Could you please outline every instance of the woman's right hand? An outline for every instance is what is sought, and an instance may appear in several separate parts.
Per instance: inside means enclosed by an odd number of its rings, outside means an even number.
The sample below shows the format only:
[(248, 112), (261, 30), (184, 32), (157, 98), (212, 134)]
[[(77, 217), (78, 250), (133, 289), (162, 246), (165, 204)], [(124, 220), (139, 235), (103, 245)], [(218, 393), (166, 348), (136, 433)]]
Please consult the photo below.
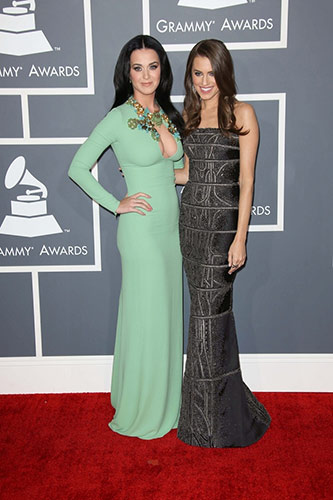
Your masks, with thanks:
[(151, 196), (144, 193), (140, 192), (130, 196), (125, 196), (120, 202), (118, 207), (116, 211), (117, 214), (121, 214), (133, 212), (137, 213), (144, 216), (147, 215), (141, 210), (143, 209), (148, 211), (148, 212), (152, 211), (152, 206), (145, 200), (141, 197), (151, 198)]

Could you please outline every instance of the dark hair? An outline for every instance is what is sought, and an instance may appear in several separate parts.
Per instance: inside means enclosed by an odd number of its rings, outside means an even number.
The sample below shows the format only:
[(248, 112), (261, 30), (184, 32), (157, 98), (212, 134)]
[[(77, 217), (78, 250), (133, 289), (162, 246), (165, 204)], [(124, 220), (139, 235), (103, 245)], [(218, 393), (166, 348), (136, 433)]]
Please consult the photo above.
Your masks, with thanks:
[(167, 54), (159, 41), (152, 37), (147, 35), (138, 35), (127, 42), (122, 49), (118, 58), (115, 68), (114, 76), (115, 96), (114, 102), (111, 109), (112, 109), (126, 102), (129, 97), (133, 94), (133, 89), (130, 80), (130, 58), (131, 54), (134, 50), (138, 50), (146, 48), (154, 50), (158, 54), (161, 70), (160, 82), (156, 92), (156, 99), (158, 103), (176, 127), (181, 134), (184, 128), (184, 122), (182, 116), (171, 103), (170, 96), (173, 80), (171, 68)]
[(249, 132), (242, 132), (242, 128), (236, 128), (236, 118), (234, 112), (234, 108), (236, 101), (235, 95), (237, 91), (234, 74), (233, 62), (230, 53), (222, 41), (215, 39), (207, 39), (199, 42), (193, 47), (188, 57), (184, 81), (186, 93), (184, 103), (184, 112), (186, 117), (186, 121), (184, 134), (187, 135), (199, 126), (201, 119), (201, 104), (199, 96), (193, 87), (192, 76), (192, 68), (195, 57), (200, 56), (208, 58), (211, 64), (215, 80), (220, 92), (218, 104), (218, 125), (221, 131), (224, 135), (228, 135), (232, 132), (238, 135), (244, 135)]

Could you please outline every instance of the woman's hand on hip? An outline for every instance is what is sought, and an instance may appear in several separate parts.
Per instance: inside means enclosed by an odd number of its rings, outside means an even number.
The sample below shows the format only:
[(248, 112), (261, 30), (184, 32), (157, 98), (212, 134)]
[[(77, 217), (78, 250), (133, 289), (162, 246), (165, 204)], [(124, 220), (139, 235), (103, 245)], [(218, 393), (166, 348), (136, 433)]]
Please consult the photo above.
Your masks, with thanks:
[(120, 202), (118, 207), (116, 211), (117, 214), (121, 214), (133, 212), (137, 213), (144, 216), (147, 215), (141, 210), (145, 210), (149, 212), (152, 211), (152, 207), (147, 201), (141, 198), (151, 198), (151, 196), (144, 193), (140, 192), (129, 196), (125, 196)]
[(230, 268), (230, 269), (227, 274), (231, 274), (236, 271), (241, 267), (244, 265), (246, 258), (246, 247), (245, 242), (242, 242), (235, 239), (231, 245), (229, 249), (228, 256), (228, 264)]

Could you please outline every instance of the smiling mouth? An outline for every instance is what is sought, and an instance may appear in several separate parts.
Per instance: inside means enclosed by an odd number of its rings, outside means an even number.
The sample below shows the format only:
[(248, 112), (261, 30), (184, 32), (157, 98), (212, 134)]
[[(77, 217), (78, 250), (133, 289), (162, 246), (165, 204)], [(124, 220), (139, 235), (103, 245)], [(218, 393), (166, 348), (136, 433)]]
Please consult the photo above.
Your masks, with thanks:
[(200, 90), (204, 93), (208, 93), (214, 88), (212, 87), (200, 87)]

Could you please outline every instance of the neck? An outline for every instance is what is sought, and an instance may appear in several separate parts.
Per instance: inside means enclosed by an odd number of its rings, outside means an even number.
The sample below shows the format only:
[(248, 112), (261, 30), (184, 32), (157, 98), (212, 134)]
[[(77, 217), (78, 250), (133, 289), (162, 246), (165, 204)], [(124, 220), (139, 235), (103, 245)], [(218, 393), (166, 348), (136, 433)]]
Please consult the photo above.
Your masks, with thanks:
[(216, 111), (218, 110), (218, 106), (219, 96), (217, 95), (212, 99), (206, 100), (202, 99), (201, 102), (201, 109), (207, 111), (213, 110), (215, 107)]
[(152, 112), (156, 111), (155, 108), (156, 107), (155, 102), (155, 92), (152, 94), (148, 95), (144, 95), (140, 93), (134, 92), (133, 96), (135, 100), (141, 104), (144, 108), (148, 108), (149, 111)]

